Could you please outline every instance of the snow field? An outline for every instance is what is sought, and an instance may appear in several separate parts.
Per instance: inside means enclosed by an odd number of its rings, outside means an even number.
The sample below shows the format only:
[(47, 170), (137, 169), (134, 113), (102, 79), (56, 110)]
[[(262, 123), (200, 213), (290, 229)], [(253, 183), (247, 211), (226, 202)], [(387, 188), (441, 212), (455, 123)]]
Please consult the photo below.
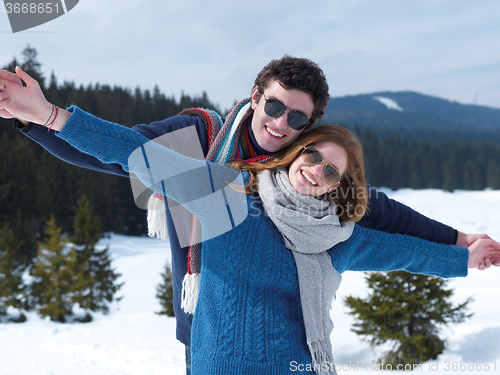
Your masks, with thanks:
[[(109, 246), (114, 259), (113, 264), (122, 277), (118, 280), (126, 282), (118, 294), (124, 297), (119, 303), (114, 303), (109, 315), (93, 314), (93, 322), (85, 324), (79, 323), (63, 324), (41, 319), (34, 313), (27, 313), (28, 322), (20, 324), (0, 324), (0, 375), (184, 375), (184, 346), (175, 339), (175, 319), (155, 314), (160, 308), (155, 296), (165, 264), (171, 259), (166, 241), (116, 235), (100, 240), (99, 245)], [(465, 323), (451, 326), (443, 331), (448, 340), (447, 350), (435, 361), (429, 362), (412, 372), (437, 375), (485, 373), (489, 374), (500, 373), (500, 303), (500, 268), (484, 271), (472, 270), (467, 278), (450, 280), (449, 286), (455, 289), (454, 301), (461, 302), (470, 296), (475, 297), (469, 308), (475, 315)], [(467, 233), (487, 233), (500, 242), (500, 191), (463, 192), (446, 193), (438, 190), (415, 190), (403, 189), (398, 191), (385, 191), (388, 195), (424, 214)], [(333, 348), (336, 364), (341, 367), (340, 374), (363, 371), (375, 371), (381, 374), (395, 374), (392, 372), (379, 370), (376, 366), (376, 359), (382, 348), (372, 349), (350, 330), (354, 321), (341, 301), (346, 295), (365, 296), (367, 292), (363, 273), (345, 272), (331, 315), (335, 325), (332, 336)], [(485, 371), (485, 362), (490, 364), (490, 371)], [(474, 365), (462, 366), (468, 361), (474, 361)]]

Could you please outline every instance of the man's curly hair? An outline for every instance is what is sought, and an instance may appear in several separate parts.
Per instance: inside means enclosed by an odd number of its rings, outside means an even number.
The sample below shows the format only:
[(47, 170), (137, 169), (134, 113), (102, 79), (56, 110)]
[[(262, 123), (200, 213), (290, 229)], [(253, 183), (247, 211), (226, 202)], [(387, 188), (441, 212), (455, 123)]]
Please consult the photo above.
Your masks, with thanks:
[(317, 64), (308, 59), (302, 58), (298, 58), (286, 55), (280, 59), (273, 60), (262, 69), (257, 76), (254, 83), (254, 88), (258, 87), (258, 95), (257, 99), (260, 100), (260, 96), (273, 80), (277, 80), (285, 89), (295, 89), (300, 90), (310, 95), (314, 104), (314, 110), (308, 125), (306, 129), (310, 128), (316, 120), (322, 117), (329, 100), (329, 88), (324, 74)]

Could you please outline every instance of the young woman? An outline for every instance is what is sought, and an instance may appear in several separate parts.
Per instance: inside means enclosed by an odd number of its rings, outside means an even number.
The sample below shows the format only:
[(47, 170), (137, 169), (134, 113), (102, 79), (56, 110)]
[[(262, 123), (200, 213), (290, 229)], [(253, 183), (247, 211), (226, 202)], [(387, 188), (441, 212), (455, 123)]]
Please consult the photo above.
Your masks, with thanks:
[(312, 130), (278, 156), (271, 164), (261, 165), (239, 163), (242, 172), (217, 164), (188, 158), (153, 142), (128, 128), (96, 119), (83, 125), (69, 119), (64, 126), (51, 128), (66, 142), (106, 163), (118, 163), (152, 189), (181, 203), (200, 219), (203, 240), (200, 257), (192, 253), (190, 265), (201, 270), (198, 299), (193, 320), (191, 369), (193, 374), (314, 374), (335, 374), (330, 338), (333, 326), (329, 317), (329, 310), (344, 270), (379, 271), (401, 270), (445, 277), (467, 276), (467, 267), (476, 268), (488, 258), (496, 260), (499, 256), (493, 241), (481, 240), (466, 248), (432, 243), (402, 235), (392, 235), (362, 228), (353, 224), (364, 214), (367, 205), (361, 147), (351, 133), (341, 127), (326, 125)]

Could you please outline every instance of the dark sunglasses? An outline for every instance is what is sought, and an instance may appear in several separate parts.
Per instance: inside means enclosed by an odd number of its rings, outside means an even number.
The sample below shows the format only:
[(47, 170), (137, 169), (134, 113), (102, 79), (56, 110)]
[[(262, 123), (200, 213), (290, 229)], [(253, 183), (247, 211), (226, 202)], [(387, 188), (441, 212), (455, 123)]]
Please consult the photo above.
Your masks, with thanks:
[(295, 110), (290, 109), (277, 99), (267, 99), (263, 93), (266, 102), (264, 108), (264, 112), (269, 116), (273, 118), (278, 118), (284, 114), (287, 109), (290, 110), (287, 119), (288, 126), (295, 130), (301, 130), (309, 123), (309, 119), (302, 113)]
[[(325, 160), (324, 156), (316, 149), (312, 146), (306, 146), (303, 150), (301, 156), (302, 160), (306, 163), (313, 165), (317, 165), (323, 163)], [(327, 162), (323, 168), (322, 174), (323, 176), (323, 181), (328, 185), (333, 186), (339, 183), (341, 179), (341, 175), (337, 168)]]

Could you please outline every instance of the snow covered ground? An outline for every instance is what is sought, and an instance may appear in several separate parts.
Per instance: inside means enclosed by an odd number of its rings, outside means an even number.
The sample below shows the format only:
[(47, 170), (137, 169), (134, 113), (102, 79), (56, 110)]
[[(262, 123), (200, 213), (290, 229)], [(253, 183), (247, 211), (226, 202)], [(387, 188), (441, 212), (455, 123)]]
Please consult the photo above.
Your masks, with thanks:
[[(109, 245), (114, 257), (114, 265), (125, 283), (119, 293), (124, 299), (113, 306), (110, 315), (94, 314), (94, 322), (86, 324), (60, 324), (41, 319), (35, 313), (28, 313), (28, 322), (21, 324), (0, 324), (0, 375), (88, 375), (184, 375), (184, 348), (175, 338), (175, 319), (154, 314), (161, 308), (155, 298), (156, 287), (160, 282), (160, 275), (170, 255), (165, 242), (152, 239), (114, 235), (109, 239), (102, 239), (100, 245)], [(474, 316), (465, 323), (446, 328), (444, 333), (448, 339), (447, 350), (435, 361), (429, 362), (413, 372), (441, 375), (453, 373), (500, 373), (500, 268), (484, 271), (472, 271), (466, 279), (453, 279), (449, 285), (455, 289), (454, 300), (460, 302), (473, 295), (475, 301), (470, 304)], [(437, 190), (405, 190), (387, 191), (389, 195), (425, 214), (465, 232), (485, 232), (500, 241), (500, 191), (464, 192), (447, 193)], [(364, 296), (367, 292), (362, 273), (346, 272), (332, 312), (335, 327), (332, 338), (336, 363), (343, 368), (338, 374), (372, 370), (382, 374), (390, 374), (375, 367), (376, 357), (381, 349), (373, 351), (350, 330), (353, 320), (341, 302), (346, 295)], [(490, 365), (487, 372), (485, 364)]]

